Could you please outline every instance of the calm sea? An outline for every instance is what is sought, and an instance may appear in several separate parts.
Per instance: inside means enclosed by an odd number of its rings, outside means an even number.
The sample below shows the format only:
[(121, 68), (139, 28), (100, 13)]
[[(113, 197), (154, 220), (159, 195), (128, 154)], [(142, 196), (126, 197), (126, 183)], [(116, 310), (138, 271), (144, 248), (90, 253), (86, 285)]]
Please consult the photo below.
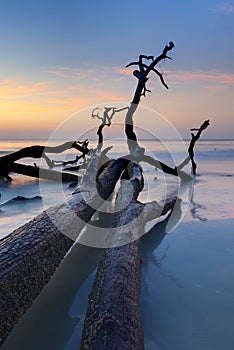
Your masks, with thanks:
[[(233, 233), (234, 221), (234, 164), (234, 140), (200, 140), (196, 147), (195, 153), (198, 166), (197, 175), (188, 191), (186, 186), (180, 188), (179, 195), (183, 200), (185, 210), (183, 220), (170, 234), (165, 234), (165, 225), (161, 223), (143, 237), (142, 286), (140, 300), (146, 350), (232, 350), (234, 342), (233, 322), (234, 318), (234, 276), (233, 272), (234, 256), (234, 237)], [(3, 350), (22, 349), (26, 350), (57, 349), (71, 350), (78, 349), (86, 310), (87, 302), (95, 273), (95, 263), (90, 271), (90, 265), (96, 249), (77, 245), (63, 262), (53, 278), (16, 327), (3, 347)], [(20, 175), (12, 174), (13, 181), (9, 183), (5, 182), (0, 184), (1, 201), (0, 206), (0, 233), (2, 237), (40, 213), (45, 207), (56, 204), (60, 199), (57, 185), (48, 181), (43, 182)], [(165, 192), (171, 193), (178, 184), (178, 179), (163, 174), (144, 163), (145, 186), (140, 199), (146, 201), (162, 198)], [(148, 153), (169, 164), (180, 162), (186, 155), (187, 142), (183, 145), (174, 141), (157, 142), (150, 140), (142, 140), (141, 144), (146, 148)], [(34, 144), (35, 141), (10, 141), (0, 141), (0, 155)], [(104, 145), (115, 144), (109, 156), (118, 157), (127, 152), (125, 141), (121, 140), (107, 141)], [(21, 202), (13, 201), (18, 196), (32, 198), (38, 196), (43, 198)], [(71, 191), (66, 184), (63, 188), (63, 194), (69, 195)], [(24, 160), (27, 164), (40, 163), (36, 160)], [(74, 152), (69, 152), (66, 157), (74, 157)], [(36, 144), (45, 144), (42, 140)], [(190, 166), (185, 169), (190, 173)]]

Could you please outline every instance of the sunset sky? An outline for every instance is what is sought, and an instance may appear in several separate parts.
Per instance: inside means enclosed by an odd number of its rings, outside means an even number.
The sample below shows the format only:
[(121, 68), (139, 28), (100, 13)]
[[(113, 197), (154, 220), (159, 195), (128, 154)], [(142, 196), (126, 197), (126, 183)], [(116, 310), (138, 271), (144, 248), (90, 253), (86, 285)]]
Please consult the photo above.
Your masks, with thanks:
[[(170, 88), (166, 90), (160, 83), (157, 76), (151, 76), (147, 87), (153, 92), (142, 99), (142, 106), (150, 107), (161, 114), (176, 127), (183, 137), (189, 136), (189, 129), (200, 125), (203, 120), (211, 118), (211, 126), (206, 133), (206, 138), (234, 138), (234, 1), (208, 0), (186, 1), (162, 0), (120, 0), (116, 1), (108, 0), (91, 1), (71, 0), (0, 0), (0, 116), (1, 120), (0, 139), (47, 138), (59, 124), (74, 113), (102, 103), (130, 102), (137, 82), (130, 69), (124, 69), (125, 65), (137, 59), (139, 54), (158, 55), (170, 40), (175, 43), (175, 48), (171, 53), (172, 61), (163, 62), (157, 67), (165, 73), (165, 78)], [(83, 113), (77, 129), (79, 134), (90, 125), (91, 119), (90, 115)], [(157, 128), (152, 120), (152, 129)]]

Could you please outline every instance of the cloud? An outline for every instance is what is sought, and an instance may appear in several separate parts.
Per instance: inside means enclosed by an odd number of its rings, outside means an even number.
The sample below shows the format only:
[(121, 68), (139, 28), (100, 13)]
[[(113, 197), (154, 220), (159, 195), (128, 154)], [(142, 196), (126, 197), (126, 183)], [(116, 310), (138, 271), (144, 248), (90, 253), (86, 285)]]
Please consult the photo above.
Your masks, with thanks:
[(233, 4), (232, 4), (229, 2), (224, 2), (224, 3), (216, 5), (216, 6), (210, 9), (211, 12), (216, 13), (225, 13), (227, 14), (234, 13), (234, 8)]
[[(169, 79), (170, 79), (177, 83), (184, 83), (196, 81), (206, 82), (210, 82), (224, 84), (234, 84), (234, 74), (229, 74), (216, 71), (204, 71), (200, 70), (194, 71), (184, 71), (181, 70), (177, 71), (167, 71), (167, 73), (165, 73), (165, 80), (167, 75)], [(132, 75), (132, 73), (133, 69), (131, 68), (125, 69), (116, 67), (115, 69), (115, 73), (126, 77), (127, 76)]]
[[(0, 114), (3, 115), (7, 114), (8, 116), (17, 114), (34, 115), (35, 113), (45, 115), (48, 113), (69, 113), (86, 108), (93, 105), (105, 102), (120, 101), (126, 100), (126, 96), (115, 88), (113, 88), (107, 84), (102, 85), (97, 82), (88, 80), (87, 84), (78, 82), (78, 84), (74, 84), (74, 80), (70, 79), (66, 80), (66, 84), (61, 83), (56, 80), (52, 82), (47, 81), (41, 82), (28, 82), (21, 79), (7, 79), (0, 81), (0, 97), (1, 101), (0, 108)], [(64, 71), (71, 72), (69, 69), (63, 69)]]
[(234, 74), (218, 72), (219, 71), (204, 71), (198, 70), (200, 71), (169, 71), (168, 76), (173, 82), (178, 83), (185, 83), (197, 81), (204, 82), (223, 84), (234, 84)]
[(129, 76), (127, 75), (132, 75), (132, 73), (135, 68), (134, 69), (132, 68), (125, 68), (115, 67), (114, 72), (114, 73), (122, 75), (126, 75)]
[(22, 80), (18, 79), (5, 79), (7, 80), (0, 81), (0, 98), (4, 100), (13, 99), (11, 98), (17, 99), (22, 98), (29, 97), (29, 94), (43, 94), (51, 89), (52, 83), (50, 82), (40, 82), (29, 84), (25, 84)]
[(18, 79), (6, 79), (2, 81), (0, 81), (0, 86), (11, 85), (18, 84), (20, 80)]
[(117, 66), (107, 66), (94, 64), (92, 69), (85, 67), (81, 68), (75, 67), (50, 67), (46, 69), (46, 73), (57, 76), (61, 78), (67, 79), (71, 79), (71, 78), (75, 79), (91, 81), (103, 81), (103, 78), (111, 77), (112, 80), (116, 74), (119, 78), (123, 78), (127, 75), (131, 75), (134, 68), (125, 68)]
[(81, 69), (82, 68), (63, 66), (59, 66), (61, 67), (51, 67), (47, 68), (46, 73), (57, 76), (63, 78), (71, 78), (86, 79), (95, 74), (95, 71), (96, 70), (87, 68)]

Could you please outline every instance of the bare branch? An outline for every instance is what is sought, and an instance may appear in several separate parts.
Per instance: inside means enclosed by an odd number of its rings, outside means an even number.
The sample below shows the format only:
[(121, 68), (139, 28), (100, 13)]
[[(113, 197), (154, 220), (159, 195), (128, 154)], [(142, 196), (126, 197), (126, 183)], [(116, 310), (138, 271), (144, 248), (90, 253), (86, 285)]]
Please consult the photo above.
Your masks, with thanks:
[(184, 166), (188, 164), (191, 159), (192, 167), (192, 171), (193, 175), (195, 175), (197, 166), (194, 160), (194, 150), (195, 144), (200, 137), (203, 130), (205, 130), (209, 125), (209, 120), (207, 120), (203, 122), (203, 124), (199, 127), (201, 128), (193, 128), (189, 130), (193, 131), (197, 131), (196, 135), (195, 136), (192, 132), (191, 134), (192, 138), (189, 145), (188, 150), (189, 156), (179, 165), (177, 167), (178, 170), (182, 169)]
[[(132, 103), (137, 104), (140, 102), (140, 98), (142, 95), (145, 96), (145, 93), (148, 91), (146, 87), (146, 83), (148, 79), (148, 74), (152, 71), (153, 71), (159, 76), (160, 80), (164, 86), (168, 89), (168, 87), (164, 80), (163, 76), (159, 71), (155, 69), (155, 67), (161, 60), (170, 59), (172, 58), (168, 56), (167, 55), (168, 51), (172, 50), (174, 46), (173, 42), (170, 41), (168, 45), (167, 44), (163, 50), (162, 54), (155, 58), (152, 56), (140, 55), (139, 57), (139, 61), (135, 62), (135, 61), (130, 63), (125, 66), (128, 67), (135, 65), (138, 65), (139, 69), (140, 70), (134, 70), (133, 75), (138, 78), (138, 83)], [(143, 62), (143, 59), (152, 60), (152, 61), (153, 62), (148, 65)]]
[(126, 68), (133, 65), (138, 65), (140, 69), (141, 70), (142, 70), (141, 67), (143, 66), (145, 68), (149, 67), (141, 61), (144, 59), (150, 60), (148, 59), (154, 60), (154, 56), (152, 56), (140, 55), (139, 57), (139, 61), (135, 62), (132, 62), (127, 65), (126, 64)]
[(100, 151), (103, 143), (103, 134), (102, 132), (104, 127), (107, 126), (109, 127), (113, 118), (116, 113), (123, 111), (129, 108), (128, 106), (120, 108), (112, 107), (104, 107), (104, 111), (101, 117), (99, 114), (99, 112), (95, 113), (95, 111), (102, 109), (99, 107), (94, 108), (92, 112), (91, 116), (93, 119), (96, 118), (101, 120), (102, 122), (99, 127), (97, 131), (97, 134), (99, 138), (98, 141), (99, 152)]
[(209, 125), (209, 120), (205, 120), (198, 130), (196, 135), (195, 136), (192, 132), (191, 134), (192, 138), (188, 149), (189, 154), (192, 164), (192, 171), (195, 176), (196, 172), (197, 165), (194, 160), (194, 148), (196, 141), (200, 138), (202, 131), (206, 129)]
[(165, 82), (163, 76), (163, 74), (159, 72), (159, 71), (154, 68), (152, 70), (159, 76), (160, 80), (164, 86), (168, 89), (170, 88), (168, 86)]

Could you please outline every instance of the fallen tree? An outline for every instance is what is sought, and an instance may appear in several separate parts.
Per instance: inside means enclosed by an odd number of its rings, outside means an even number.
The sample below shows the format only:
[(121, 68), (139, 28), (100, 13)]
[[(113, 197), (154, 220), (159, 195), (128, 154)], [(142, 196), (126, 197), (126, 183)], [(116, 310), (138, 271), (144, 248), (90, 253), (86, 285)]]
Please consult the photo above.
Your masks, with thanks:
[[(142, 214), (147, 206), (137, 201), (137, 197), (144, 186), (144, 182), (141, 169), (138, 164), (144, 157), (144, 149), (139, 147), (134, 129), (133, 116), (140, 101), (140, 97), (148, 91), (146, 87), (147, 75), (155, 66), (160, 60), (166, 58), (166, 53), (174, 46), (171, 42), (164, 50), (160, 58), (154, 59), (153, 56), (146, 56), (140, 55), (139, 62), (135, 62), (128, 65), (138, 64), (140, 70), (133, 73), (138, 79), (138, 84), (131, 104), (127, 111), (125, 121), (125, 130), (129, 150), (129, 154), (125, 157), (138, 163), (130, 163), (122, 176), (122, 181), (116, 201), (116, 212), (113, 216), (112, 221), (112, 225), (117, 228), (114, 233), (109, 239), (110, 248), (105, 250), (99, 262), (98, 269), (92, 291), (89, 300), (88, 308), (83, 330), (81, 344), (81, 349), (113, 349), (117, 348), (128, 349), (144, 349), (143, 335), (140, 318), (139, 303), (140, 270), (141, 252), (141, 243), (140, 238), (144, 231), (144, 226), (147, 221), (144, 214)], [(177, 176), (179, 174), (165, 165), (163, 170)], [(154, 60), (153, 61), (149, 67), (142, 63), (142, 58)], [(148, 217), (151, 217), (153, 212), (157, 218), (161, 214), (151, 206), (151, 210)], [(164, 208), (160, 208), (162, 213)]]
[[(162, 206), (155, 202), (144, 204), (136, 200), (143, 187), (143, 182), (142, 171), (136, 163), (130, 163), (122, 178), (121, 184), (116, 201), (116, 211), (112, 219), (112, 224), (115, 228), (114, 232), (110, 234), (108, 241), (111, 248), (106, 248), (103, 253), (100, 259), (92, 291), (89, 297), (88, 308), (84, 325), (81, 344), (81, 349), (143, 349), (144, 345), (140, 314), (139, 301), (140, 276), (141, 256), (141, 241), (140, 237), (144, 234), (144, 226), (149, 219), (157, 218), (161, 215), (165, 215), (168, 211), (172, 210), (175, 204), (175, 199), (169, 200)], [(119, 207), (126, 209), (118, 211)], [(129, 180), (124, 179), (125, 176), (129, 177)]]
[[(74, 174), (66, 172), (61, 172), (53, 170), (36, 167), (38, 166), (33, 166), (21, 164), (15, 162), (10, 165), (11, 172), (12, 172), (32, 177), (54, 181), (60, 182), (58, 181), (67, 182), (74, 182), (78, 183), (80, 178), (80, 177)], [(4, 177), (7, 177), (5, 173)], [(10, 176), (8, 175), (7, 175), (8, 178)]]
[[(94, 215), (106, 200), (115, 195), (115, 212), (109, 216), (111, 234), (106, 237), (104, 253), (100, 260), (83, 331), (81, 348), (109, 349), (111, 344), (121, 344), (121, 348), (136, 349), (143, 349), (143, 343), (138, 300), (139, 294), (141, 250), (141, 237), (146, 223), (173, 210), (177, 198), (168, 198), (165, 203), (160, 204), (156, 202), (142, 203), (138, 201), (138, 196), (144, 186), (141, 163), (146, 162), (168, 174), (191, 180), (189, 175), (183, 172), (183, 166), (189, 162), (192, 152), (180, 165), (173, 168), (144, 153), (145, 149), (140, 147), (134, 129), (133, 117), (142, 97), (149, 91), (146, 86), (149, 72), (156, 73), (163, 85), (168, 88), (162, 75), (155, 67), (161, 60), (168, 58), (167, 54), (175, 45), (171, 41), (158, 57), (139, 55), (139, 62), (132, 62), (128, 66), (137, 64), (140, 69), (133, 72), (138, 81), (136, 90), (131, 105), (120, 109), (113, 107), (105, 107), (102, 117), (96, 109), (92, 111), (92, 117), (100, 119), (101, 123), (97, 131), (98, 143), (96, 150), (89, 150), (87, 139), (82, 144), (75, 142), (67, 142), (56, 147), (34, 146), (28, 147), (0, 158), (0, 175), (11, 181), (9, 173), (16, 172), (30, 176), (61, 180), (79, 182), (78, 186), (67, 201), (45, 211), (31, 221), (0, 241), (0, 288), (0, 305), (2, 312), (0, 330), (1, 344), (5, 340), (16, 323), (49, 280), (62, 259), (87, 223), (92, 224)], [(49, 168), (58, 165), (67, 165), (62, 161), (53, 161), (48, 157), (48, 153), (60, 153), (73, 147), (82, 153), (81, 157), (89, 156), (85, 173), (81, 179), (76, 175), (15, 163), (18, 160), (26, 157), (44, 158)], [(105, 126), (110, 126), (115, 113), (127, 109), (125, 120), (125, 131), (129, 151), (127, 155), (115, 160), (107, 157), (108, 149), (102, 150), (104, 142), (103, 131)], [(116, 197), (114, 192), (118, 179), (121, 179), (119, 190)], [(192, 140), (190, 150), (194, 148), (197, 138)], [(145, 64), (144, 60), (153, 60), (150, 64)], [(74, 161), (68, 163), (75, 164), (77, 157)], [(75, 170), (76, 166), (68, 169)]]
[[(145, 224), (151, 220), (165, 214), (174, 208), (177, 199), (169, 199), (162, 207), (156, 202), (144, 204), (137, 200), (139, 194), (144, 186), (144, 182), (139, 162), (146, 162), (160, 169), (166, 173), (188, 179), (189, 177), (182, 170), (190, 158), (193, 164), (193, 149), (195, 144), (207, 122), (200, 128), (198, 138), (193, 136), (189, 148), (189, 155), (179, 167), (172, 168), (165, 164), (145, 154), (145, 149), (139, 146), (137, 136), (134, 130), (134, 124), (133, 117), (141, 98), (149, 91), (146, 87), (149, 72), (153, 71), (159, 76), (163, 85), (168, 88), (161, 73), (155, 69), (156, 64), (163, 59), (168, 58), (167, 53), (175, 46), (171, 41), (164, 49), (162, 54), (155, 59), (151, 56), (139, 55), (139, 62), (133, 62), (126, 66), (139, 65), (139, 70), (134, 70), (133, 75), (137, 77), (138, 83), (133, 99), (127, 111), (125, 121), (125, 131), (129, 152), (125, 157), (131, 161), (122, 175), (122, 182), (116, 198), (115, 206), (116, 210), (111, 221), (112, 225), (116, 230), (110, 234), (108, 244), (109, 248), (105, 249), (99, 261), (98, 268), (89, 300), (81, 341), (80, 349), (91, 349), (100, 350), (117, 349), (140, 350), (144, 349), (144, 343), (140, 317), (139, 300), (141, 251), (141, 237), (144, 232)], [(143, 63), (143, 59), (153, 60), (149, 66)]]
[[(11, 182), (11, 178), (8, 173), (14, 172), (25, 175), (38, 178), (39, 177), (57, 181), (57, 180), (61, 180), (61, 175), (55, 172), (51, 171), (44, 172), (44, 170), (37, 167), (27, 166), (22, 164), (14, 163), (20, 159), (29, 158), (43, 158), (46, 162), (50, 169), (56, 164), (56, 161), (51, 160), (46, 153), (52, 154), (50, 153), (58, 154), (68, 150), (72, 148), (77, 150), (82, 153), (82, 157), (85, 157), (89, 152), (87, 140), (85, 141), (81, 143), (74, 141), (69, 141), (57, 146), (46, 146), (36, 145), (28, 147), (23, 148), (18, 151), (8, 154), (4, 156), (0, 157), (0, 176), (1, 176)], [(77, 181), (78, 179), (69, 178), (69, 174), (64, 176), (64, 181)]]
[(31, 221), (13, 232), (8, 236), (0, 241), (0, 307), (1, 311), (0, 330), (0, 344), (4, 341), (13, 327), (48, 281), (68, 250), (72, 245), (80, 232), (93, 215), (97, 209), (102, 203), (111, 194), (118, 179), (126, 164), (126, 160), (121, 160), (113, 161), (100, 175), (98, 180), (99, 188), (99, 194), (96, 190), (96, 176), (99, 165), (99, 158), (94, 154), (80, 185), (66, 202), (56, 206), (47, 210)]

